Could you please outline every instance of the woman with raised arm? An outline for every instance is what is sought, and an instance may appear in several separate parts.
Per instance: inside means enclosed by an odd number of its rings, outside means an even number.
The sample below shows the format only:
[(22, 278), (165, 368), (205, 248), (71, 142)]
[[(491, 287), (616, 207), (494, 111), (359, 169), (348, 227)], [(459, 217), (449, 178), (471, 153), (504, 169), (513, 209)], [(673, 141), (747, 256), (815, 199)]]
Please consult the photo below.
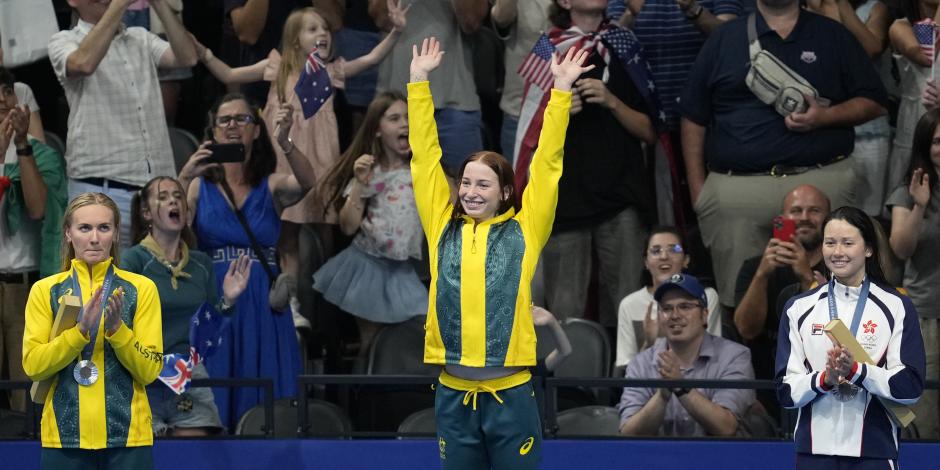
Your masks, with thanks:
[(536, 338), (532, 321), (530, 285), (539, 254), (549, 236), (554, 216), (573, 81), (594, 66), (582, 67), (588, 53), (570, 48), (563, 60), (553, 57), (550, 68), (556, 80), (545, 113), (538, 149), (531, 164), (529, 183), (519, 203), (515, 190), (512, 167), (502, 155), (487, 151), (473, 153), (462, 163), (458, 175), (457, 202), (451, 202), (451, 190), (440, 161), (441, 155), (428, 76), (440, 64), (444, 54), (435, 38), (425, 38), (419, 51), (414, 45), (408, 89), (412, 176), (416, 203), (430, 251), (431, 280), (424, 359), (427, 363), (444, 365), (436, 395), (436, 419), (442, 468), (507, 468), (520, 469), (537, 468), (541, 452), (541, 425), (528, 367), (536, 364)]

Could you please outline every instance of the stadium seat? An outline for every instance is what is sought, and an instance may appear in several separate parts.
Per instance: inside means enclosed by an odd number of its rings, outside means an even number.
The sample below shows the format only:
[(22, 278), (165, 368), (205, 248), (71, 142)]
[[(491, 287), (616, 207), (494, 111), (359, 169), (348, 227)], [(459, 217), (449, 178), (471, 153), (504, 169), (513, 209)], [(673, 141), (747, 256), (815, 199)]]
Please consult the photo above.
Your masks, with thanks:
[[(572, 353), (555, 368), (554, 377), (563, 378), (603, 378), (609, 376), (611, 360), (610, 342), (604, 327), (595, 322), (578, 318), (569, 318), (563, 322), (562, 326), (568, 337), (572, 347)], [(557, 402), (557, 410), (564, 410), (583, 406), (607, 404), (608, 392), (605, 388), (599, 397), (596, 391), (582, 387), (567, 387), (558, 389)], [(536, 328), (538, 340), (537, 357), (544, 358), (557, 346), (548, 328)]]
[(174, 127), (169, 127), (169, 133), (176, 169), (176, 173), (178, 174), (189, 158), (199, 148), (199, 142), (195, 136), (186, 130)]
[(399, 438), (413, 437), (417, 435), (425, 435), (432, 436), (436, 434), (436, 425), (435, 410), (432, 406), (415, 412), (410, 415), (398, 426), (398, 434), (409, 434), (412, 436), (403, 436)]
[[(366, 369), (368, 375), (418, 375), (437, 376), (440, 372), (440, 367), (423, 363), (425, 316), (418, 316), (408, 321), (383, 327), (375, 336), (370, 349), (368, 363)], [(365, 386), (356, 391), (357, 408), (358, 414), (355, 420), (358, 429), (388, 432), (395, 432), (402, 421), (413, 413), (434, 405), (434, 391), (427, 385), (389, 385), (385, 386)]]
[(609, 406), (599, 406), (595, 405), (569, 409), (561, 412), (557, 416), (557, 436), (618, 436), (620, 417), (617, 409)]
[[(306, 435), (317, 437), (348, 437), (352, 430), (352, 425), (345, 412), (333, 403), (316, 399), (308, 399), (307, 427)], [(274, 406), (272, 435), (276, 438), (292, 438), (298, 436), (298, 402), (294, 399), (281, 399), (275, 401)], [(267, 434), (264, 421), (264, 405), (258, 405), (248, 410), (240, 419), (236, 428), (236, 435), (251, 436), (263, 436)]]

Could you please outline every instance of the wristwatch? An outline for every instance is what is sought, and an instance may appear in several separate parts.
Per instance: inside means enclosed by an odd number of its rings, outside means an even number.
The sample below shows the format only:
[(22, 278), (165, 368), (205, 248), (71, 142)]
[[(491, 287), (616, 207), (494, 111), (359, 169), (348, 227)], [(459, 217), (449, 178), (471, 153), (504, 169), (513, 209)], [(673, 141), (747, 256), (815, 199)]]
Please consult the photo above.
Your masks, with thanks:
[(282, 145), (282, 149), (286, 157), (288, 155), (294, 150), (295, 146), (291, 138), (289, 137), (288, 136), (287, 141), (288, 145)]
[(19, 148), (16, 149), (16, 154), (19, 156), (29, 156), (33, 155), (33, 149), (32, 145), (26, 145), (25, 147)]
[(677, 398), (681, 397), (685, 395), (691, 391), (689, 388), (673, 388), (672, 391), (674, 396)]
[(704, 9), (704, 7), (700, 4), (695, 4), (697, 5), (693, 8), (684, 12), (686, 18), (693, 21), (698, 19), (701, 15)]

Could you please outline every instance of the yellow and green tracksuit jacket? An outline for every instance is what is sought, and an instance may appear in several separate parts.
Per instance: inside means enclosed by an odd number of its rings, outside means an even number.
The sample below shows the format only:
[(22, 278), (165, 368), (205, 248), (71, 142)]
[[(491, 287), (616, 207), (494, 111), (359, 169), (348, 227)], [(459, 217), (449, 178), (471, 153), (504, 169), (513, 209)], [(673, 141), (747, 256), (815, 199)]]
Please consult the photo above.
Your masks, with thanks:
[(451, 191), (440, 163), (442, 152), (439, 144), (432, 99), (428, 81), (408, 84), (409, 138), (413, 154), (411, 165), (416, 204), (429, 247), (431, 275), (424, 361), (433, 364), (456, 364), (473, 367), (502, 366), (528, 366), (536, 364), (536, 339), (531, 314), (531, 282), (540, 253), (550, 235), (558, 196), (558, 182), (562, 173), (562, 159), (572, 93), (553, 89), (545, 114), (538, 147), (531, 164), (529, 183), (523, 194), (521, 210), (517, 213), (512, 209), (476, 226), (470, 217), (452, 219)]
[(104, 333), (104, 317), (100, 323), (92, 358), (99, 371), (98, 381), (90, 386), (79, 385), (73, 378), (73, 368), (80, 359), (82, 350), (90, 341), (74, 326), (50, 341), (49, 337), (62, 295), (74, 293), (72, 271), (76, 271), (84, 306), (88, 303), (95, 290), (101, 286), (112, 259), (90, 267), (84, 262), (73, 260), (71, 270), (41, 279), (31, 289), (27, 303), (23, 347), (23, 368), (34, 382), (55, 376), (55, 381), (45, 401), (41, 423), (42, 447), (94, 449), (153, 445), (152, 417), (144, 386), (156, 379), (162, 367), (162, 344), (161, 308), (155, 284), (147, 278), (115, 267), (112, 288), (124, 287), (122, 316), (124, 325), (110, 337)]

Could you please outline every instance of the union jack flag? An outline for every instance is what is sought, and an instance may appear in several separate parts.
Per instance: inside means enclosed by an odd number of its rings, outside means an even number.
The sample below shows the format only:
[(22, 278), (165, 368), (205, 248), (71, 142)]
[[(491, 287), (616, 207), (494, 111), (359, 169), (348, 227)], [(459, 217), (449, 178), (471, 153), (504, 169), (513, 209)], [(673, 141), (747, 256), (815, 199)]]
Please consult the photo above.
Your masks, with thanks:
[(318, 49), (315, 48), (307, 57), (304, 68), (294, 89), (300, 101), (305, 120), (311, 118), (323, 105), (332, 94), (331, 80), (327, 72), (325, 63), (320, 57), (318, 53)]
[(189, 335), (190, 345), (188, 354), (177, 353), (163, 355), (163, 368), (157, 378), (178, 394), (183, 394), (191, 381), (192, 370), (215, 352), (222, 342), (223, 334), (228, 322), (223, 315), (204, 302), (191, 318)]
[(930, 18), (914, 23), (913, 30), (920, 47), (921, 51), (927, 58), (932, 65), (936, 56), (936, 46), (938, 34), (937, 24)]

